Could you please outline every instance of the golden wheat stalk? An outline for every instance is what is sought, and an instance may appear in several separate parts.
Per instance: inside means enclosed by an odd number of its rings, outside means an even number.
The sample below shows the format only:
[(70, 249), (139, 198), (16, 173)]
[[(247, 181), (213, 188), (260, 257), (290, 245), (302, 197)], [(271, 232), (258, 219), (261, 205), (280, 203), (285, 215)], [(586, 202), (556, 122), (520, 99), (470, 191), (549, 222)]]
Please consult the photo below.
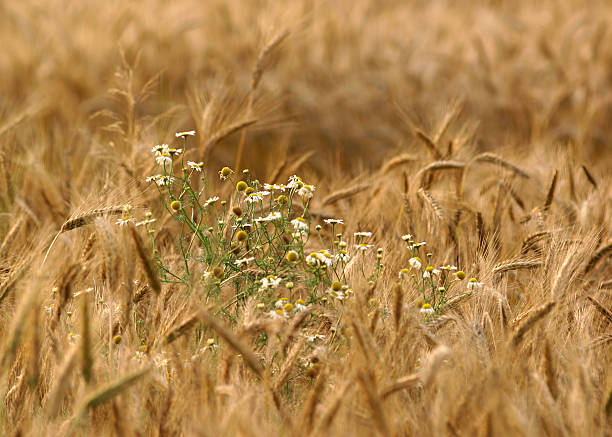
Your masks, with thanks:
[(595, 189), (598, 189), (598, 185), (594, 178), (589, 171), (585, 165), (582, 165), (582, 169), (587, 179)]
[(534, 325), (548, 314), (552, 310), (556, 303), (555, 301), (551, 301), (531, 311), (525, 321), (515, 332), (512, 337), (511, 342), (514, 346), (518, 346), (521, 342), (525, 335)]
[(195, 326), (199, 319), (200, 314), (197, 312), (190, 316), (183, 322), (178, 326), (170, 331), (166, 336), (166, 343), (169, 344), (181, 336), (188, 332), (191, 328)]
[(153, 263), (146, 251), (142, 239), (136, 230), (134, 226), (129, 226), (130, 234), (135, 245), (138, 256), (145, 271), (145, 273), (149, 281), (149, 284), (154, 291), (158, 294), (161, 292), (161, 283), (159, 277), (155, 272)]
[(521, 247), (520, 253), (523, 255), (528, 253), (538, 242), (547, 237), (552, 233), (549, 231), (540, 231), (528, 235), (523, 241)]
[(431, 138), (421, 130), (417, 128), (414, 133), (417, 138), (425, 145), (435, 160), (441, 160), (442, 155)]
[(609, 323), (612, 323), (612, 311), (609, 310), (602, 304), (597, 300), (591, 296), (587, 296), (587, 300), (593, 304), (593, 305), (601, 315), (605, 318), (606, 318)]
[(510, 162), (495, 154), (489, 152), (485, 152), (474, 157), (471, 162), (482, 162), (494, 164), (509, 170), (521, 177), (526, 179), (530, 179), (530, 175), (525, 171), (516, 165)]
[(587, 264), (584, 269), (584, 274), (588, 273), (602, 260), (608, 256), (612, 255), (612, 242), (610, 242), (597, 251), (591, 258)]
[(339, 190), (332, 193), (325, 197), (322, 201), (322, 206), (332, 204), (342, 199), (348, 198), (353, 196), (364, 191), (368, 190), (372, 185), (368, 183), (354, 185), (345, 189)]
[(381, 168), (381, 172), (383, 175), (386, 174), (394, 168), (406, 163), (413, 161), (417, 159), (414, 155), (410, 154), (401, 154), (386, 162)]
[(507, 260), (499, 263), (493, 267), (492, 272), (499, 274), (504, 273), (510, 271), (524, 269), (534, 269), (543, 265), (542, 261), (530, 260)]
[(221, 336), (231, 347), (239, 353), (247, 365), (255, 374), (261, 378), (263, 378), (263, 369), (255, 353), (238, 338), (230, 329), (226, 327), (214, 317), (205, 310), (199, 313), (202, 320)]
[(434, 197), (427, 191), (422, 188), (418, 189), (418, 193), (426, 202), (431, 208), (439, 219), (443, 221), (445, 220), (445, 216), (444, 212), (442, 208)]

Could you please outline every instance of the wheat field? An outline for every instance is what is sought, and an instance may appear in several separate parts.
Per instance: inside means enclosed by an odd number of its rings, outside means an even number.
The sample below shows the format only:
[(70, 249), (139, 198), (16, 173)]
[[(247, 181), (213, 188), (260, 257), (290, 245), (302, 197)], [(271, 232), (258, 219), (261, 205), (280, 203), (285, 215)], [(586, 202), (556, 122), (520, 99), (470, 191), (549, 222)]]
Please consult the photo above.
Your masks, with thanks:
[(612, 3), (603, 0), (515, 1), (294, 0), (118, 1), (28, 0), (0, 2), (0, 430), (2, 436), (322, 436), (612, 436)]

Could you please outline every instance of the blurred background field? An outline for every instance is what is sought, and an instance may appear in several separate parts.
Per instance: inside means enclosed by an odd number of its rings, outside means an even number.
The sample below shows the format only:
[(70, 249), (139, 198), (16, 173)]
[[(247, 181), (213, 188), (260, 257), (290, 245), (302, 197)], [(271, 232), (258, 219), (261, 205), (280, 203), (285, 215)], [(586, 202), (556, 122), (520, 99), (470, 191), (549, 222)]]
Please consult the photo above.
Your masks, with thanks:
[[(0, 305), (2, 408), (3, 435), (88, 435), (94, 429), (105, 435), (348, 435), (611, 435), (611, 296), (612, 44), (612, 5), (607, 1), (553, 1), (247, 0), (107, 1), (0, 1)], [(317, 186), (311, 209), (315, 218), (344, 217), (347, 235), (357, 230), (373, 230), (375, 245), (384, 248), (386, 272), (373, 292), (361, 291), (376, 303), (357, 300), (346, 323), (333, 306), (324, 310), (341, 333), (338, 345), (327, 334), (324, 376), (307, 376), (293, 364), (314, 351), (298, 349), (292, 358), (277, 343), (258, 351), (271, 369), (276, 358), (295, 384), (268, 394), (270, 381), (253, 378), (223, 344), (215, 360), (204, 358), (196, 371), (181, 364), (194, 347), (187, 337), (173, 344), (167, 378), (149, 377), (90, 413), (87, 423), (72, 426), (79, 406), (95, 386), (80, 380), (77, 357), (64, 361), (73, 328), (68, 315), (47, 316), (51, 288), (67, 283), (73, 292), (95, 285), (108, 303), (124, 302), (126, 280), (145, 278), (124, 266), (135, 257), (129, 238), (109, 218), (60, 235), (43, 267), (38, 267), (53, 238), (67, 220), (91, 210), (131, 203), (141, 215), (150, 210), (159, 218), (161, 247), (172, 250), (172, 224), (160, 206), (158, 193), (144, 181), (157, 170), (150, 151), (155, 143), (176, 143), (175, 131), (196, 129), (187, 158), (203, 162), (220, 196), (230, 191), (215, 176), (222, 166), (246, 169), (263, 182), (284, 182), (295, 172)], [(488, 290), (450, 310), (442, 326), (425, 327), (412, 305), (404, 325), (392, 325), (393, 286), (408, 258), (398, 236), (409, 232), (426, 241), (444, 262), (456, 263), (477, 274)], [(133, 356), (142, 342), (128, 320), (117, 321), (123, 337), (114, 365), (107, 330), (114, 317), (94, 306), (91, 313), (97, 383), (109, 382), (135, 368)], [(202, 302), (191, 296), (183, 303), (174, 289), (164, 286), (165, 304), (145, 299), (136, 310), (150, 315), (151, 343), (162, 337)], [(400, 378), (414, 374), (416, 361), (426, 363), (418, 390)], [(101, 266), (116, 272), (115, 280), (99, 280)], [(504, 266), (504, 262), (535, 261), (530, 268)], [(533, 330), (520, 323), (540, 311)], [(405, 302), (417, 300), (415, 290), (405, 289)], [(66, 269), (73, 264), (82, 266), (78, 273)], [(364, 370), (353, 377), (351, 367)]]

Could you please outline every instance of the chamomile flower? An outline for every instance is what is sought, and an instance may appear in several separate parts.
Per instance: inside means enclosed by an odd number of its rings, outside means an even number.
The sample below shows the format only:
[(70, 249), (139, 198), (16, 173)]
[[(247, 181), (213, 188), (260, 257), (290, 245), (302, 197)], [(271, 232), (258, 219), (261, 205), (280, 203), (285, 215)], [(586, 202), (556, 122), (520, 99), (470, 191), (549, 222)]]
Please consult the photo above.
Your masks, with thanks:
[(165, 175), (157, 178), (155, 181), (158, 186), (166, 186), (174, 182), (174, 178), (170, 176), (166, 175)]
[(116, 224), (120, 226), (125, 226), (129, 224), (131, 222), (135, 222), (135, 220), (132, 214), (132, 209), (131, 205), (125, 205), (123, 208), (122, 213), (122, 217), (118, 220), (117, 220)]
[(245, 201), (248, 203), (253, 203), (259, 201), (263, 201), (264, 197), (270, 194), (270, 192), (268, 191), (258, 191), (260, 192), (255, 192), (250, 194), (246, 196)]
[(410, 277), (410, 273), (409, 269), (405, 268), (403, 268), (398, 272), (399, 279), (407, 279)]
[(282, 309), (285, 304), (289, 302), (288, 298), (284, 297), (280, 297), (275, 303), (275, 308)]
[(457, 267), (452, 265), (443, 265), (445, 266), (440, 266), (439, 269), (447, 271), (456, 271), (457, 269)]
[(370, 237), (372, 236), (372, 232), (356, 232), (355, 231), (354, 236), (358, 238), (363, 237)]
[(315, 187), (312, 185), (303, 185), (298, 191), (298, 195), (302, 197), (304, 200), (312, 198), (315, 190)]
[(479, 282), (478, 281), (477, 279), (472, 277), (473, 278), (470, 278), (467, 284), (467, 288), (471, 290), (484, 287), (483, 286), (483, 283)]
[(268, 313), (269, 317), (276, 320), (283, 319), (287, 318), (285, 312), (281, 309), (277, 309), (269, 312)]
[(182, 149), (178, 148), (180, 149), (173, 148), (169, 148), (168, 150), (168, 154), (173, 158), (178, 156), (182, 153)]
[(324, 222), (328, 224), (344, 224), (342, 219), (324, 219)]
[(401, 238), (402, 240), (407, 242), (408, 241), (412, 239), (412, 235), (410, 234), (404, 234), (406, 235), (402, 235)]
[(156, 219), (154, 218), (146, 218), (146, 219), (135, 224), (137, 227), (140, 226), (146, 226), (155, 222), (156, 222)]
[(301, 299), (297, 299), (295, 303), (295, 307), (297, 311), (301, 311), (307, 309), (306, 303)]
[(205, 207), (213, 204), (219, 200), (219, 197), (217, 196), (213, 196), (206, 200), (204, 204)]
[(273, 290), (281, 283), (282, 279), (282, 278), (277, 277), (274, 275), (269, 275), (261, 279), (261, 285), (259, 289), (260, 292), (271, 290)]
[(145, 181), (148, 182), (155, 182), (160, 178), (163, 176), (159, 174), (158, 175), (154, 175), (152, 176), (146, 177)]
[(237, 266), (248, 265), (248, 263), (254, 260), (254, 257), (248, 257), (246, 258), (238, 259), (234, 261), (234, 264)]
[(431, 266), (427, 266), (423, 274), (423, 278), (429, 278), (433, 276), (431, 275), (438, 275), (440, 274), (440, 270), (436, 269)]
[(409, 259), (409, 265), (414, 268), (416, 269), (420, 269), (422, 265), (422, 260), (418, 257), (414, 257)]
[(268, 222), (281, 219), (282, 217), (281, 213), (279, 212), (271, 212), (265, 217), (260, 217), (255, 219), (255, 222), (261, 223), (262, 222)]
[(312, 266), (319, 267), (325, 266), (330, 267), (332, 263), (333, 259), (330, 253), (326, 249), (322, 249), (317, 252), (313, 252), (308, 255), (305, 259), (306, 263)]
[(301, 231), (306, 231), (309, 227), (306, 221), (303, 217), (298, 217), (292, 220), (291, 221), (292, 226), (293, 224), (294, 230)]
[(175, 135), (175, 137), (179, 138), (180, 137), (186, 138), (188, 136), (195, 136), (196, 131), (194, 130), (190, 130), (192, 131), (187, 131), (177, 132)]
[(361, 244), (357, 244), (353, 247), (356, 247), (354, 248), (360, 251), (365, 251), (374, 246), (371, 244), (359, 243)]
[(346, 250), (342, 249), (341, 248), (335, 256), (336, 260), (339, 260), (345, 264), (349, 262), (351, 257), (347, 254)]
[(197, 163), (193, 161), (188, 161), (187, 164), (190, 168), (201, 173), (204, 162), (199, 162)]
[(289, 178), (289, 182), (286, 186), (291, 189), (304, 187), (303, 186), (305, 185), (301, 178), (295, 175), (294, 175)]
[(273, 191), (275, 190), (284, 192), (286, 190), (287, 186), (283, 184), (272, 184), (264, 183), (263, 188), (268, 191)]
[(419, 248), (427, 244), (424, 240), (423, 242), (417, 243), (412, 244), (411, 247), (411, 248), (415, 249), (413, 248)]
[(208, 338), (206, 344), (207, 345), (202, 348), (202, 352), (210, 350), (211, 351), (218, 348), (218, 346), (214, 338)]
[(233, 172), (229, 167), (223, 167), (219, 172), (220, 179), (222, 180), (226, 180)]
[(167, 152), (163, 152), (156, 157), (156, 161), (158, 165), (162, 166), (167, 164), (170, 165), (172, 164), (172, 159), (169, 153)]
[(313, 343), (317, 340), (324, 340), (325, 338), (323, 335), (319, 334), (316, 334), (312, 335), (306, 336), (307, 341)]
[(433, 313), (435, 312), (434, 310), (430, 304), (426, 303), (424, 305), (423, 303), (421, 310), (420, 308), (420, 313), (427, 315), (435, 314)]
[(158, 156), (164, 153), (167, 153), (170, 147), (166, 144), (157, 144), (159, 145), (155, 145), (151, 150), (151, 152), (155, 154), (155, 156)]

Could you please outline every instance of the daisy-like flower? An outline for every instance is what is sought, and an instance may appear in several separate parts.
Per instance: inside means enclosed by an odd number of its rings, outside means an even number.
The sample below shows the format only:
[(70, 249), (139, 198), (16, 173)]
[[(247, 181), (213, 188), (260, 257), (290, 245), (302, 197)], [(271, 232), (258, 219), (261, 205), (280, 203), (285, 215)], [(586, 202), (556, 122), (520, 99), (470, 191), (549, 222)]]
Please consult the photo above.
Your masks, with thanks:
[(423, 246), (427, 244), (427, 243), (423, 241), (424, 242), (416, 243), (412, 244), (412, 248), (418, 248)]
[(165, 152), (163, 152), (156, 157), (156, 161), (158, 165), (162, 166), (167, 164), (170, 165), (172, 164), (172, 159), (169, 153)]
[(273, 275), (269, 275), (261, 279), (261, 285), (259, 289), (260, 293), (261, 292), (275, 289), (280, 283), (282, 280), (282, 278), (277, 277)]
[(213, 204), (219, 200), (219, 197), (217, 196), (213, 196), (205, 201), (204, 205), (205, 207), (210, 205)]
[(153, 356), (153, 362), (157, 368), (166, 367), (168, 366), (169, 360), (165, 357), (165, 353), (163, 352)]
[(261, 191), (253, 193), (252, 193), (246, 196), (245, 201), (248, 203), (253, 203), (259, 201), (263, 201), (264, 197), (270, 194), (270, 192), (268, 191)]
[(305, 259), (306, 263), (312, 266), (320, 267), (324, 265), (330, 267), (332, 263), (333, 259), (330, 253), (326, 249), (322, 249), (317, 252), (313, 252), (308, 255)]
[(313, 197), (313, 194), (316, 188), (312, 185), (303, 185), (298, 191), (298, 195), (302, 197), (304, 199), (309, 199)]
[(440, 266), (439, 269), (447, 271), (456, 271), (457, 269), (457, 267), (452, 265), (443, 265), (445, 266)]
[(285, 304), (289, 302), (288, 298), (284, 297), (280, 297), (275, 303), (275, 308), (277, 308), (282, 309)]
[(87, 294), (91, 293), (94, 289), (95, 288), (90, 287), (86, 289), (81, 291), (75, 292), (73, 293), (73, 297), (75, 297), (75, 298), (82, 294)]
[(158, 156), (164, 153), (168, 153), (168, 151), (170, 147), (166, 144), (158, 144), (160, 145), (155, 145), (151, 150), (151, 152), (155, 154), (155, 156)]
[(295, 303), (295, 306), (296, 310), (301, 311), (307, 309), (306, 303), (301, 299), (297, 299)]
[(219, 172), (220, 179), (222, 180), (226, 180), (233, 172), (229, 167), (223, 167)]
[(406, 234), (401, 236), (402, 240), (407, 242), (408, 241), (412, 239), (412, 235), (410, 234)]
[(343, 219), (324, 219), (324, 222), (328, 224), (342, 224), (343, 226)]
[(372, 236), (372, 232), (356, 232), (355, 231), (354, 236), (358, 238), (361, 237), (368, 237)]
[(296, 230), (301, 231), (306, 231), (309, 227), (306, 221), (303, 217), (298, 217), (290, 221), (293, 226), (295, 231)]
[(268, 314), (271, 318), (276, 320), (281, 319), (285, 320), (286, 316), (285, 312), (281, 309), (277, 309), (269, 312)]
[(371, 247), (373, 247), (374, 246), (370, 244), (360, 243), (361, 244), (357, 244), (353, 247), (356, 247), (354, 248), (360, 251), (365, 251)]
[(150, 176), (145, 179), (146, 182), (155, 182), (160, 178), (163, 176), (159, 174), (157, 175)]
[(312, 335), (306, 336), (307, 341), (312, 343), (316, 341), (317, 340), (324, 340), (325, 338), (323, 335), (319, 334), (316, 334)]
[(213, 350), (218, 348), (218, 346), (216, 343), (214, 338), (208, 338), (207, 343), (206, 341), (206, 346), (202, 348), (202, 351)]
[(51, 314), (51, 313), (53, 310), (55, 306), (56, 305), (52, 303), (48, 306), (45, 306), (44, 309), (47, 313)]
[(282, 218), (282, 216), (280, 212), (271, 212), (265, 217), (260, 217), (255, 219), (255, 222), (261, 223), (262, 222), (268, 222), (280, 219)]
[(425, 303), (420, 310), (420, 313), (427, 315), (435, 314), (433, 313), (435, 312), (434, 310), (429, 303)]
[(423, 278), (428, 278), (433, 276), (431, 275), (436, 275), (440, 274), (440, 270), (436, 269), (431, 266), (427, 266), (423, 274)]
[(174, 135), (178, 138), (181, 137), (185, 138), (188, 136), (195, 136), (196, 131), (194, 130), (190, 130), (192, 131), (186, 131), (178, 132)]
[(137, 227), (140, 226), (146, 226), (155, 222), (156, 222), (156, 219), (154, 218), (148, 218), (135, 224)]
[(471, 290), (484, 287), (483, 286), (483, 283), (479, 282), (478, 281), (477, 279), (472, 277), (468, 282), (467, 284), (467, 288)]
[(173, 158), (178, 156), (182, 153), (182, 149), (171, 148), (169, 149), (168, 150), (168, 154)]
[(409, 265), (414, 268), (416, 269), (420, 269), (422, 265), (422, 260), (418, 257), (414, 257), (409, 259)]
[(283, 184), (273, 184), (264, 183), (264, 185), (263, 186), (265, 190), (271, 191), (276, 190), (278, 191), (279, 190), (283, 192), (286, 190), (287, 186)]
[(291, 189), (296, 188), (300, 188), (304, 186), (305, 185), (301, 178), (295, 175), (294, 175), (289, 178), (289, 181), (286, 187)]
[(349, 262), (350, 261), (350, 257), (344, 249), (342, 249), (338, 251), (338, 252), (335, 256), (336, 259), (341, 261), (345, 264)]
[(158, 186), (166, 186), (174, 182), (174, 178), (170, 176), (166, 175), (165, 175), (157, 178), (156, 181), (155, 181)]
[(201, 172), (204, 163), (202, 162), (197, 163), (193, 161), (188, 161), (187, 164), (190, 168), (196, 171)]
[(410, 275), (410, 273), (409, 269), (405, 268), (403, 268), (398, 272), (399, 279), (408, 279)]
[(235, 260), (234, 263), (237, 266), (248, 265), (248, 263), (254, 260), (254, 257), (247, 257), (249, 258), (244, 258)]
[(122, 217), (118, 220), (117, 220), (116, 224), (120, 226), (125, 226), (129, 224), (131, 222), (135, 222), (135, 220), (132, 214), (132, 209), (131, 205), (125, 205), (123, 208), (122, 213)]

